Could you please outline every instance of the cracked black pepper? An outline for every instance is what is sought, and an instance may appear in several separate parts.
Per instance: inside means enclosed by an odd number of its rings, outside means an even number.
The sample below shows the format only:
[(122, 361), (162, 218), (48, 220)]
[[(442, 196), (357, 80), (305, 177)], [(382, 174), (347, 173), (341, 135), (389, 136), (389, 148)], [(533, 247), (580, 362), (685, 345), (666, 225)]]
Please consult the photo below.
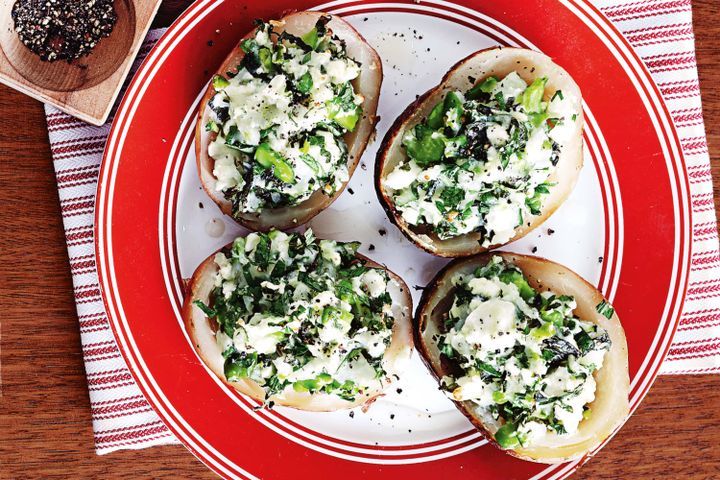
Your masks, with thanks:
[(23, 44), (45, 61), (67, 60), (68, 62), (89, 54), (101, 39), (110, 35), (117, 20), (117, 15), (113, 6), (113, 0), (66, 1), (62, 0), (17, 0), (12, 9), (12, 16), (16, 32)]

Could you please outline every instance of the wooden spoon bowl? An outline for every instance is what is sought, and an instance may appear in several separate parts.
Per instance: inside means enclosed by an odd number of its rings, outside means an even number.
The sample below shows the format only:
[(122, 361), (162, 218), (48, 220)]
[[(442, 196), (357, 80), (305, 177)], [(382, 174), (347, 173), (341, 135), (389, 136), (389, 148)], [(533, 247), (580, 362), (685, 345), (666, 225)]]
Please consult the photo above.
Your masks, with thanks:
[(14, 1), (10, 0), (1, 3), (0, 12), (0, 45), (11, 66), (28, 82), (36, 86), (49, 90), (64, 92), (84, 89), (94, 86), (111, 76), (123, 63), (132, 45), (136, 27), (136, 18), (133, 0), (114, 0), (114, 7), (118, 20), (109, 36), (101, 39), (88, 55), (71, 61), (59, 60), (52, 62), (44, 61), (21, 42), (15, 30), (11, 13)]

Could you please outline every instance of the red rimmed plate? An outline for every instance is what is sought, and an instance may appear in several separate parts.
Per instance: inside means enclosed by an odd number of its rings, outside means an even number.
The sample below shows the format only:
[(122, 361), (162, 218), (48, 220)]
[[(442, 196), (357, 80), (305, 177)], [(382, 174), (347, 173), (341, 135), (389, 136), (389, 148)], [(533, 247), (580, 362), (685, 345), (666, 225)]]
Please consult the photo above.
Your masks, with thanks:
[[(518, 460), (489, 447), (441, 393), (416, 357), (400, 383), (366, 412), (307, 413), (283, 408), (255, 411), (257, 403), (224, 387), (200, 362), (188, 340), (179, 315), (184, 281), (203, 258), (242, 232), (204, 195), (197, 178), (192, 142), (196, 106), (212, 73), (256, 18), (276, 18), (289, 9), (319, 9), (344, 16), (377, 49), (383, 60), (385, 75), (380, 104), (379, 138), (398, 113), (419, 94), (435, 84), (451, 64), (473, 51), (499, 44), (535, 48), (551, 56), (573, 76), (583, 91), (587, 121), (585, 167), (574, 193), (540, 230), (507, 247), (512, 251), (536, 253), (567, 265), (598, 286), (615, 305), (625, 326), (629, 344), (633, 410), (647, 391), (668, 348), (681, 309), (689, 265), (690, 217), (687, 186), (680, 148), (671, 120), (649, 75), (623, 38), (593, 6), (582, 0), (524, 2), (438, 1), (380, 3), (341, 1), (324, 4), (301, 0), (239, 6), (236, 1), (202, 0), (190, 7), (162, 38), (138, 72), (118, 112), (107, 145), (97, 197), (96, 246), (101, 289), (117, 342), (142, 391), (166, 424), (189, 449), (217, 473), (227, 477), (364, 478), (453, 475), (457, 478), (564, 478), (582, 462), (547, 467)], [(320, 237), (363, 241), (363, 251), (401, 275), (409, 285), (424, 285), (445, 262), (417, 250), (390, 225), (375, 198), (371, 181), (376, 143), (370, 146), (344, 195), (310, 224)]]

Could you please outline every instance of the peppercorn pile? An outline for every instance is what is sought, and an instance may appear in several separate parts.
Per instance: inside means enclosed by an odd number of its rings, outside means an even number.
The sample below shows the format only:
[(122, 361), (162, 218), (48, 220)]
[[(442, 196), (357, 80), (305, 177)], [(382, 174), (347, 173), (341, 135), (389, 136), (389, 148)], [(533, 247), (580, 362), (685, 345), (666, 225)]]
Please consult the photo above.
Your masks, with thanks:
[(89, 54), (101, 39), (110, 35), (117, 20), (117, 16), (113, 6), (113, 0), (16, 0), (11, 13), (16, 31), (23, 44), (45, 61), (67, 60), (68, 62)]

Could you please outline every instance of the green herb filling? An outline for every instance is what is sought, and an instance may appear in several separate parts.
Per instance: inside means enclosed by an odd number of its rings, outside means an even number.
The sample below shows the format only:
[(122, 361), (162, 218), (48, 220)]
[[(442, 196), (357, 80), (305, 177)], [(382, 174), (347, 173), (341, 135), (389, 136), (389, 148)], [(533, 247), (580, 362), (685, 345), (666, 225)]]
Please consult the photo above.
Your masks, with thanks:
[(581, 421), (591, 415), (588, 405), (595, 399), (596, 384), (593, 373), (602, 367), (605, 355), (611, 346), (610, 336), (601, 326), (577, 318), (573, 312), (577, 305), (572, 297), (533, 289), (519, 269), (496, 256), (485, 266), (468, 275), (458, 275), (453, 278), (454, 300), (438, 342), (441, 353), (459, 366), (460, 374), (443, 377), (442, 384), (448, 395), (456, 401), (470, 401), (476, 404), (487, 423), (497, 425), (495, 439), (504, 448), (526, 447), (549, 433), (562, 435), (576, 432)]
[(575, 120), (572, 102), (558, 90), (548, 101), (544, 100), (547, 79), (539, 78), (529, 85), (513, 71), (503, 79), (489, 77), (466, 92), (450, 91), (431, 111), (425, 120), (406, 132), (401, 142), (407, 156), (384, 180), (383, 186), (390, 191), (393, 205), (405, 222), (412, 226), (425, 228), (443, 240), (472, 232), (481, 233), (480, 244), (485, 247), (505, 243), (513, 237), (517, 228), (542, 211), (543, 202), (554, 185), (549, 179), (556, 168)]
[(305, 200), (318, 190), (332, 196), (349, 178), (347, 163), (347, 148), (343, 136), (354, 129), (362, 114), (363, 97), (356, 93), (351, 82), (360, 75), (360, 64), (347, 56), (345, 44), (326, 26), (331, 17), (322, 17), (313, 29), (301, 37), (274, 32), (272, 24), (259, 22), (255, 36), (241, 42), (244, 56), (235, 71), (214, 77), (212, 83), (215, 93), (209, 103), (211, 118), (204, 127), (218, 136), (210, 143), (208, 154), (214, 161), (215, 188), (231, 202), (234, 215), (296, 205)]
[(267, 400), (289, 389), (299, 392), (323, 392), (351, 401), (369, 389), (381, 386), (387, 375), (383, 367), (383, 357), (391, 339), (393, 323), (391, 296), (388, 289), (390, 281), (386, 270), (369, 267), (355, 255), (359, 244), (314, 239), (312, 230), (303, 234), (279, 232), (253, 233), (235, 240), (231, 249), (217, 254), (215, 260), (218, 270), (209, 305), (196, 301), (197, 306), (219, 323), (216, 338), (223, 352), (225, 376), (231, 381), (249, 378), (263, 387)]

